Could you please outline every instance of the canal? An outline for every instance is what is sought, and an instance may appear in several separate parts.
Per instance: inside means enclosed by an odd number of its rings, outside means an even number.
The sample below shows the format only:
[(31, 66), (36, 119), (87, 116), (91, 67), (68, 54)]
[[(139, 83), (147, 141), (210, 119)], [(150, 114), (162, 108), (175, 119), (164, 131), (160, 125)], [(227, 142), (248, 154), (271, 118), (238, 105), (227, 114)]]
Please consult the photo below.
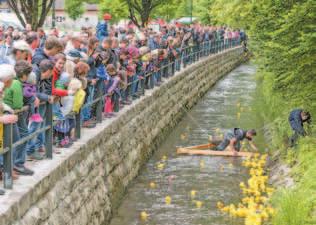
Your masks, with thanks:
[[(216, 205), (217, 201), (222, 201), (226, 204), (231, 203), (237, 203), (240, 198), (240, 192), (239, 183), (248, 177), (247, 172), (241, 165), (241, 159), (234, 158), (199, 156), (184, 156), (176, 154), (176, 146), (186, 146), (207, 143), (209, 135), (220, 135), (228, 129), (233, 127), (252, 128), (257, 129), (259, 134), (254, 140), (262, 150), (264, 146), (264, 139), (262, 135), (262, 123), (252, 109), (253, 100), (256, 92), (255, 67), (250, 64), (244, 64), (231, 72), (215, 85), (199, 102), (195, 107), (186, 113), (183, 119), (161, 145), (154, 155), (144, 167), (139, 175), (130, 186), (126, 195), (117, 213), (111, 221), (111, 225), (140, 225), (144, 224), (153, 225), (242, 225), (242, 221), (222, 214), (218, 211)], [(148, 214), (147, 220), (143, 220), (139, 217), (141, 212)], [(170, 204), (166, 204), (166, 195), (171, 200)]]

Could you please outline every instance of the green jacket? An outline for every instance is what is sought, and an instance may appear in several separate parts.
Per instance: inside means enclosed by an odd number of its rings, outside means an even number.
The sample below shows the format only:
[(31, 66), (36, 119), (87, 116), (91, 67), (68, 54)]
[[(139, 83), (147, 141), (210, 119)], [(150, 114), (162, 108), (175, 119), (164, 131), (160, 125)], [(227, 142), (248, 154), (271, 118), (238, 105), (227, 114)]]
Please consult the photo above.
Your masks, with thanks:
[(10, 87), (10, 88), (5, 89), (4, 93), (4, 97), (3, 99), (4, 103), (11, 107), (13, 110), (17, 110), (22, 108), (24, 104), (23, 103), (23, 87), (21, 81), (17, 80), (13, 80), (12, 84)]

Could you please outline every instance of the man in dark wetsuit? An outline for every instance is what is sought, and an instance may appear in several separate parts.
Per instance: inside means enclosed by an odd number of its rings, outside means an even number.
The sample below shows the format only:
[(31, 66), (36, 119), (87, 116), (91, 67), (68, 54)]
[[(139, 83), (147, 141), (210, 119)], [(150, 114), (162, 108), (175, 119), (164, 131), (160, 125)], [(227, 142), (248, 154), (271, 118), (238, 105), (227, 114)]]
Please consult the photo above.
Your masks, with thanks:
[(256, 131), (253, 129), (249, 130), (245, 130), (238, 128), (234, 128), (229, 130), (225, 133), (224, 138), (220, 144), (216, 146), (215, 150), (222, 151), (224, 151), (227, 147), (231, 147), (229, 148), (236, 153), (240, 151), (241, 147), (241, 146), (240, 142), (246, 139), (248, 140), (252, 148), (256, 151), (258, 151), (257, 147), (252, 143), (252, 139), (255, 135), (256, 137)]
[(311, 122), (311, 116), (309, 112), (306, 112), (301, 109), (296, 109), (292, 111), (291, 112), (288, 119), (291, 127), (294, 132), (294, 133), (290, 138), (290, 147), (293, 147), (300, 135), (301, 136), (305, 136), (306, 134), (305, 130), (304, 129), (303, 125), (306, 121), (309, 125)]

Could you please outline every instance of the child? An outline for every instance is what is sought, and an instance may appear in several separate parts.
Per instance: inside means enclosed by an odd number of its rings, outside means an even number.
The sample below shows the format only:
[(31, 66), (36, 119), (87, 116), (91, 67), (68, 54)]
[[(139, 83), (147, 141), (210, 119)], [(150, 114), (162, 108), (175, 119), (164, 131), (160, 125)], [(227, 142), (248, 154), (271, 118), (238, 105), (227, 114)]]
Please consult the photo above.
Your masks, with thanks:
[[(23, 82), (23, 97), (24, 105), (25, 105), (29, 106), (30, 112), (31, 115), (29, 119), (30, 123), (35, 122), (35, 123), (39, 123), (43, 122), (43, 118), (41, 116), (38, 112), (38, 107), (36, 107), (35, 108), (34, 103), (36, 99), (37, 88), (36, 87), (36, 77), (35, 73), (31, 72), (28, 77), (27, 81), (25, 82)], [(32, 70), (32, 68), (30, 65), (30, 70)]]
[(64, 70), (64, 66), (66, 61), (66, 58), (64, 54), (60, 53), (55, 56), (56, 63), (55, 61), (55, 66), (53, 71), (52, 84), (52, 95), (60, 97), (63, 97), (68, 95), (72, 95), (71, 91), (65, 89), (61, 89), (56, 87), (56, 83), (59, 78), (61, 74)]
[[(56, 122), (54, 127), (57, 146), (58, 147), (63, 148), (67, 148), (71, 146), (69, 139), (66, 135), (70, 130), (70, 126), (69, 121), (66, 116), (70, 113), (73, 106), (73, 96), (69, 95), (70, 96), (65, 96), (60, 99), (60, 101), (56, 102), (53, 106), (54, 119)], [(63, 72), (60, 76), (60, 78), (56, 81), (55, 85), (56, 89), (60, 90), (67, 91), (67, 88), (70, 81), (70, 75), (67, 73)]]
[(105, 112), (105, 117), (109, 118), (113, 116), (113, 111), (118, 112), (119, 110), (119, 104), (120, 92), (119, 88), (120, 78), (117, 74), (117, 72), (113, 64), (109, 64), (106, 69), (107, 69), (107, 73), (109, 74), (110, 78), (106, 87), (106, 100), (104, 112)]

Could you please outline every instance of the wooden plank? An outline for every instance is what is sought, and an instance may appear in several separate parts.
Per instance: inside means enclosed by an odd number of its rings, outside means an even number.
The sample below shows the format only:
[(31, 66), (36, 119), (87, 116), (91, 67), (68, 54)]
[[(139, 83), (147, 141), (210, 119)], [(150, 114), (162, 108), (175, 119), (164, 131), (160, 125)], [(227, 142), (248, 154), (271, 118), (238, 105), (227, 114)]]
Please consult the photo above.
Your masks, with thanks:
[(209, 149), (215, 147), (215, 145), (210, 143), (206, 144), (205, 144), (193, 146), (184, 147), (184, 148), (189, 149)]
[(235, 155), (234, 156), (234, 152), (230, 151), (224, 151), (206, 150), (190, 149), (184, 148), (177, 148), (177, 154), (181, 154), (196, 155), (202, 155), (219, 156), (231, 156), (244, 157), (248, 157), (253, 155), (255, 153), (249, 152), (239, 152)]

